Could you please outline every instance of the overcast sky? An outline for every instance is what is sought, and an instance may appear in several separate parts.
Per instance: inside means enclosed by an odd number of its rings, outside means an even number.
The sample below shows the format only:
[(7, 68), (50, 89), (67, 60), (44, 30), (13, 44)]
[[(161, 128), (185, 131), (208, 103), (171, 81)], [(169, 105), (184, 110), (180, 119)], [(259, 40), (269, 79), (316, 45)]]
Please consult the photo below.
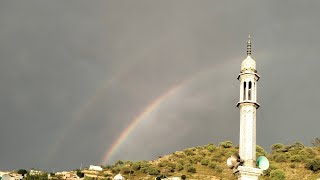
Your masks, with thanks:
[(311, 140), (319, 136), (320, 83), (319, 79), (320, 55), (320, 3), (316, 1), (188, 1), (96, 1), (74, 0), (67, 1), (23, 0), (19, 1), (1, 0), (0, 5), (0, 138), (1, 145), (0, 158), (0, 170), (38, 168), (50, 171), (79, 168), (81, 162), (84, 166), (101, 163), (107, 151), (128, 125), (151, 104), (174, 87), (179, 87), (176, 91), (168, 96), (136, 126), (108, 160), (109, 165), (118, 159), (127, 160), (149, 160), (189, 147), (230, 140), (238, 145), (239, 129), (239, 109), (235, 106), (239, 98), (239, 83), (236, 78), (240, 70), (240, 63), (246, 56), (246, 43), (248, 34), (252, 34), (252, 56), (256, 61), (259, 75), (262, 77), (258, 83), (258, 101), (261, 105), (257, 117), (257, 143), (268, 150), (271, 145), (278, 142), (288, 144), (298, 141), (310, 146)]

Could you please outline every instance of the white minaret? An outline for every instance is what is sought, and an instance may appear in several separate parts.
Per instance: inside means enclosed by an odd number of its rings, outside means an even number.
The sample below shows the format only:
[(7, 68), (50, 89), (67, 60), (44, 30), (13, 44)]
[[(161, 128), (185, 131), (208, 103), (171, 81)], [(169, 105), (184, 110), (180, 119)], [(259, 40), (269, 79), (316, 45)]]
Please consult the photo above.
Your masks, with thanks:
[(251, 57), (251, 40), (249, 35), (247, 46), (247, 56), (245, 60), (244, 59), (241, 65), (241, 70), (238, 79), (240, 82), (240, 99), (237, 105), (240, 110), (240, 133), (239, 152), (240, 158), (245, 162), (240, 166), (238, 168), (239, 172), (239, 176), (238, 176), (240, 180), (251, 180), (258, 179), (258, 176), (263, 173), (261, 169), (255, 168), (256, 160), (256, 111), (260, 106), (257, 102), (257, 82), (260, 77), (257, 73), (256, 67), (256, 63)]

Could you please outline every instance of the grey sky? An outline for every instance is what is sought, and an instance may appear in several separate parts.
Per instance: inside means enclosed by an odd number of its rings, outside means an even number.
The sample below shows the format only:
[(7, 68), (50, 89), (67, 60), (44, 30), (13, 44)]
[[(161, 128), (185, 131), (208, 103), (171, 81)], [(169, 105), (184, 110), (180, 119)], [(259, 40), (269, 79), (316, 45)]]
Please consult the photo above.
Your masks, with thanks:
[(1, 124), (0, 137), (1, 142), (0, 169), (37, 168), (49, 170), (75, 169), (81, 165), (100, 164), (105, 153), (128, 125), (137, 116), (153, 101), (178, 84), (184, 83), (176, 94), (169, 97), (152, 113), (135, 128), (110, 159), (109, 164), (118, 159), (129, 160), (147, 160), (188, 147), (231, 140), (237, 145), (239, 129), (239, 111), (235, 106), (238, 100), (239, 83), (236, 78), (240, 70), (240, 63), (245, 57), (247, 36), (251, 32), (253, 45), (252, 54), (257, 63), (259, 73), (262, 77), (258, 84), (258, 101), (262, 105), (257, 117), (257, 143), (267, 149), (274, 143), (292, 143), (298, 140), (309, 146), (312, 139), (319, 136), (319, 116), (320, 84), (318, 78), (320, 39), (320, 3), (316, 1), (179, 1), (86, 1), (82, 0), (66, 1), (18, 1), (2, 0), (0, 4), (0, 113)]

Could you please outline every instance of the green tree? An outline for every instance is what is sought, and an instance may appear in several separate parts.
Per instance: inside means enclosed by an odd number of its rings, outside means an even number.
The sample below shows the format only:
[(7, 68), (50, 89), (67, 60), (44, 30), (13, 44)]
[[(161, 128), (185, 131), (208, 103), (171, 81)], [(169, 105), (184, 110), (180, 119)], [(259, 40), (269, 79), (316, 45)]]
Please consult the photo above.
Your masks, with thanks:
[(23, 175), (28, 173), (27, 170), (24, 169), (20, 169), (16, 172), (19, 174)]
[(79, 169), (78, 171), (77, 169), (76, 174), (79, 178), (83, 178), (84, 177), (84, 173), (82, 173)]

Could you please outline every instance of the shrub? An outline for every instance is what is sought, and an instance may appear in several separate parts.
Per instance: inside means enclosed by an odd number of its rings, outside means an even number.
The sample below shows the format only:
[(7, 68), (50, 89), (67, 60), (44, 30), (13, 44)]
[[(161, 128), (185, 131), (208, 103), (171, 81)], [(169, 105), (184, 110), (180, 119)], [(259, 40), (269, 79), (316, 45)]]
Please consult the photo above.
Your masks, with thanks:
[(186, 178), (186, 175), (182, 175), (181, 178), (183, 180), (187, 179)]
[(118, 174), (120, 172), (120, 168), (119, 167), (115, 167), (111, 169), (111, 172), (114, 174)]
[(233, 145), (234, 144), (230, 141), (226, 141), (224, 142), (220, 142), (219, 145), (220, 146), (224, 148), (231, 148)]
[(159, 175), (160, 173), (161, 172), (157, 169), (153, 167), (150, 167), (146, 169), (147, 173), (151, 175)]
[(212, 152), (217, 148), (213, 145), (210, 145), (209, 147), (208, 145), (206, 149), (210, 152)]
[(189, 166), (186, 168), (187, 172), (196, 173), (196, 168), (193, 167), (193, 166)]
[(19, 169), (17, 173), (23, 175), (28, 173), (27, 170), (23, 169)]
[(195, 155), (192, 149), (187, 149), (183, 151), (187, 156), (191, 156)]
[(77, 169), (76, 174), (79, 178), (83, 178), (84, 177), (84, 173), (82, 173), (79, 169), (78, 171)]
[(222, 162), (223, 161), (222, 156), (221, 154), (217, 154), (216, 156), (215, 154), (212, 158), (213, 161)]
[(208, 164), (208, 168), (209, 167), (213, 169), (217, 166), (217, 164), (213, 162), (211, 162)]
[(168, 166), (166, 165), (170, 162), (166, 160), (163, 161), (158, 164), (159, 167), (163, 167)]
[(201, 162), (203, 158), (203, 156), (199, 155), (198, 155), (194, 157), (194, 161), (197, 162)]
[(122, 168), (122, 169), (123, 174), (133, 174), (134, 172), (135, 171), (131, 170), (131, 168), (126, 166)]
[(285, 155), (283, 154), (280, 154), (276, 155), (274, 160), (277, 162), (286, 162), (287, 159)]
[(296, 168), (298, 166), (294, 163), (292, 163), (292, 165), (291, 163), (289, 167), (292, 168)]
[(320, 171), (320, 159), (318, 158), (313, 160), (312, 160), (306, 164), (306, 168), (313, 171), (314, 172), (318, 171), (319, 169)]
[(141, 169), (141, 167), (140, 163), (133, 163), (132, 165), (132, 169), (135, 171), (137, 171)]
[(277, 144), (273, 144), (271, 147), (271, 149), (273, 152), (277, 152), (284, 149), (286, 147), (284, 145), (280, 143), (275, 143)]
[(222, 173), (223, 169), (223, 168), (218, 165), (216, 165), (214, 169), (216, 172), (221, 173)]
[(302, 155), (292, 155), (294, 156), (290, 157), (290, 161), (293, 162), (302, 162), (307, 159), (306, 156)]
[(300, 150), (304, 149), (305, 146), (300, 142), (295, 142), (295, 144), (291, 145), (291, 148), (295, 150)]
[(115, 166), (121, 166), (125, 163), (123, 161), (119, 160), (115, 163)]
[(270, 176), (271, 171), (274, 170), (278, 169), (278, 167), (276, 165), (272, 164), (271, 163), (268, 169), (264, 171), (263, 175), (266, 176)]
[(209, 160), (205, 158), (206, 159), (202, 159), (201, 164), (207, 166), (209, 164)]
[(270, 173), (270, 175), (271, 179), (278, 180), (285, 180), (285, 176), (284, 172), (281, 172), (283, 171), (276, 169), (278, 170), (272, 170)]
[(266, 156), (267, 152), (261, 147), (262, 146), (256, 145), (256, 157), (262, 156)]

